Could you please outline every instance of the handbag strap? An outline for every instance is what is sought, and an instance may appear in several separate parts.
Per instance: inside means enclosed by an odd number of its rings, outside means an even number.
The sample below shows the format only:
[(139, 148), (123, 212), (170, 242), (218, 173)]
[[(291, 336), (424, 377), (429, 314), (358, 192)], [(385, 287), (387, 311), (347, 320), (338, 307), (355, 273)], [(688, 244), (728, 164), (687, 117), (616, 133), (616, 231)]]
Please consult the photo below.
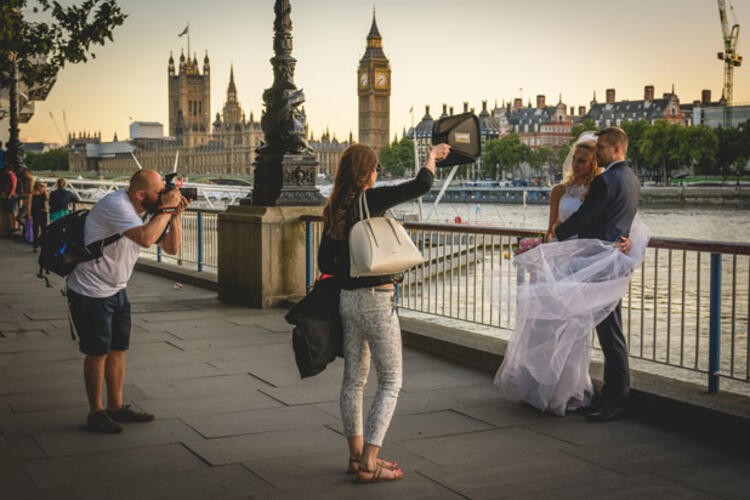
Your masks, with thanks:
[(370, 219), (370, 214), (366, 199), (366, 190), (360, 194), (358, 200), (360, 220)]
[(360, 194), (358, 200), (360, 217), (360, 221), (365, 223), (366, 226), (369, 230), (373, 241), (375, 246), (379, 246), (375, 232), (370, 221), (370, 214), (366, 199), (366, 190)]
[[(369, 229), (375, 245), (379, 246), (375, 232), (370, 221), (370, 214), (366, 199), (366, 190), (359, 195), (358, 200), (360, 217), (360, 221), (364, 221), (366, 225)], [(402, 243), (399, 234), (394, 225), (395, 221), (389, 217), (384, 217), (388, 222), (396, 240), (399, 245)]]

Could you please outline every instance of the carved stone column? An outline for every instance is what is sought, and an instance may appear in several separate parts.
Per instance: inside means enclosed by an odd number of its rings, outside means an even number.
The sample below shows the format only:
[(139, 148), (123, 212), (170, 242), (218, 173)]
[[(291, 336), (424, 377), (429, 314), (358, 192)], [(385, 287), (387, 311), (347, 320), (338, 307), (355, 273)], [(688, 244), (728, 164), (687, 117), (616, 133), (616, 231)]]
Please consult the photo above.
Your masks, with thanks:
[[(295, 59), (291, 56), (293, 46), (292, 37), (291, 6), (289, 0), (276, 0), (274, 9), (276, 15), (274, 23), (274, 56), (271, 60), (275, 79), (271, 88), (265, 90), (263, 96), (265, 108), (260, 122), (266, 142), (257, 147), (252, 206), (301, 205), (320, 205), (324, 200), (315, 187), (318, 165), (305, 139), (306, 117), (300, 106), (305, 102), (304, 92), (294, 84)], [(287, 175), (289, 171), (295, 173)]]

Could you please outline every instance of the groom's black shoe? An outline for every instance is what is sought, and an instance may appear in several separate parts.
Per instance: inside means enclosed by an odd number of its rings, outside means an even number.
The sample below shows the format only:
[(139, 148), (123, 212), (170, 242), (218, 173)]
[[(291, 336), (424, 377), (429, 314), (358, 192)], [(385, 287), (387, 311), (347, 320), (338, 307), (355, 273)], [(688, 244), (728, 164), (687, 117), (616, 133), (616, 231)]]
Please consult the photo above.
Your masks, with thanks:
[(621, 416), (624, 411), (624, 407), (610, 404), (605, 402), (600, 408), (585, 415), (585, 417), (588, 422), (605, 422), (613, 420)]
[(597, 412), (601, 410), (600, 406), (596, 404), (590, 404), (592, 405), (582, 407), (577, 410), (576, 412), (582, 415), (586, 416), (593, 413)]

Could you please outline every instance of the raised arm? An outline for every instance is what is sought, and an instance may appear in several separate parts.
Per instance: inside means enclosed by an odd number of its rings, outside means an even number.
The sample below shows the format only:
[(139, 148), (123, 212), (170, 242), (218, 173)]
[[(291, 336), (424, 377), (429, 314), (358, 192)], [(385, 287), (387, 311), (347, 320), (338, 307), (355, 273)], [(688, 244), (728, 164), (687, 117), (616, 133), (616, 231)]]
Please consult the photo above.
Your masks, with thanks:
[(168, 232), (165, 238), (160, 244), (161, 248), (167, 253), (175, 256), (179, 251), (181, 243), (181, 214), (187, 207), (190, 201), (182, 197), (176, 212), (172, 215)]
[(425, 164), (414, 179), (397, 185), (373, 188), (366, 191), (367, 204), (371, 214), (378, 215), (393, 207), (427, 193), (431, 188), (434, 178), (436, 167), (436, 162), (447, 157), (451, 148), (446, 144), (439, 144), (432, 147), (429, 153)]
[[(164, 232), (173, 214), (171, 213), (157, 212), (148, 223), (129, 229), (122, 234), (142, 247), (147, 248), (156, 243)], [(162, 195), (161, 198), (160, 208), (168, 207), (175, 208), (179, 206), (183, 197), (177, 188)]]

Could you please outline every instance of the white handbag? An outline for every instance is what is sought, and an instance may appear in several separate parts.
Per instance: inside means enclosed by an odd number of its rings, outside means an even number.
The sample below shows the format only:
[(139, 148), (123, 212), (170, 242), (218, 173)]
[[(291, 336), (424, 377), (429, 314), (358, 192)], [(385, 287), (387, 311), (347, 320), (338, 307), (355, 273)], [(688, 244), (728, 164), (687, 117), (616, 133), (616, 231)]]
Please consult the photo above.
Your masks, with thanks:
[(354, 224), (349, 234), (350, 270), (351, 277), (379, 276), (400, 273), (414, 266), (424, 262), (424, 258), (402, 225), (390, 217), (385, 216), (371, 218), (367, 204), (365, 192), (358, 197), (360, 220)]

